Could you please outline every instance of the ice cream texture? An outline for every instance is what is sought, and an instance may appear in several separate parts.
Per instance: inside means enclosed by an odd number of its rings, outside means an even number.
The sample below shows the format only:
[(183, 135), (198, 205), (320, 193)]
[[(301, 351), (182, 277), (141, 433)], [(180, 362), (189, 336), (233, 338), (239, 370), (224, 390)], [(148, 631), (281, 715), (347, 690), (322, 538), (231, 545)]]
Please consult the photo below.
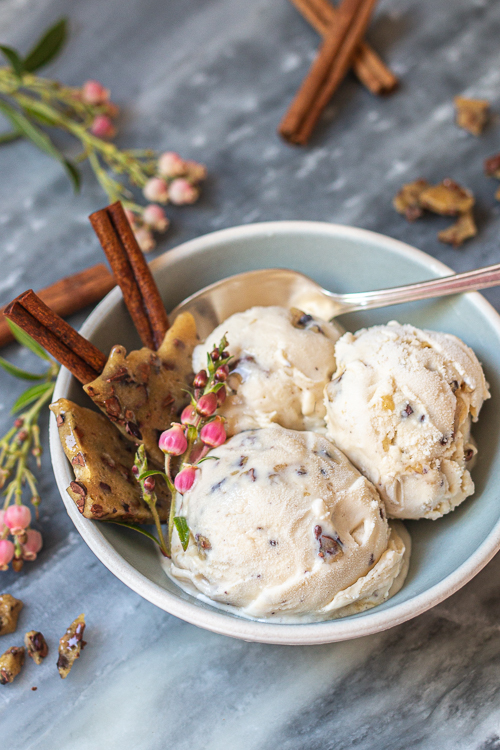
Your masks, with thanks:
[(335, 324), (314, 318), (298, 310), (278, 307), (255, 307), (233, 315), (214, 330), (205, 343), (194, 348), (193, 365), (195, 372), (205, 368), (207, 355), (226, 333), (229, 344), (228, 349), (233, 358), (231, 372), (228, 382), (228, 398), (219, 413), (226, 418), (228, 434), (232, 435), (243, 430), (267, 426), (275, 422), (290, 429), (305, 430), (324, 430), (325, 407), (323, 400), (324, 389), (335, 369), (334, 346), (343, 331)]
[(394, 322), (361, 330), (354, 334), (347, 333), (336, 344), (337, 369), (330, 384), (325, 389), (328, 435), (366, 477), (373, 482), (381, 494), (390, 517), (405, 519), (438, 518), (451, 511), (475, 491), (470, 471), (477, 450), (470, 434), (471, 421), (477, 420), (483, 401), (489, 397), (488, 386), (481, 366), (474, 352), (454, 335), (424, 330)]
[(190, 531), (189, 544), (184, 552), (175, 530), (173, 536), (170, 575), (190, 593), (200, 593), (217, 602), (238, 608), (238, 614), (252, 618), (291, 621), (321, 620), (355, 613), (380, 603), (401, 587), (408, 568), (410, 540), (402, 524), (389, 525), (379, 496), (374, 487), (327, 438), (311, 432), (299, 432), (273, 426), (239, 433), (211, 453), (218, 458), (202, 463), (193, 489), (176, 499), (176, 514), (186, 518)]

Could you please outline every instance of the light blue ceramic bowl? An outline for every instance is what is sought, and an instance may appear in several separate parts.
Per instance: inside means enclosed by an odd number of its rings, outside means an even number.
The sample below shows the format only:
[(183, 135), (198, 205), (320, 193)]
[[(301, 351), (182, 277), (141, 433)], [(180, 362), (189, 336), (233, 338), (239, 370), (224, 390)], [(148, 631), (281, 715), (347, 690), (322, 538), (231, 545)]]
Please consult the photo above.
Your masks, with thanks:
[[(283, 625), (249, 621), (196, 600), (179, 589), (162, 572), (154, 545), (136, 533), (81, 517), (65, 490), (74, 476), (61, 448), (53, 416), (51, 426), (51, 458), (64, 505), (81, 535), (100, 560), (126, 585), (159, 607), (184, 620), (212, 631), (247, 640), (284, 644), (317, 644), (343, 640), (378, 632), (412, 618), (445, 599), (476, 575), (500, 548), (500, 507), (498, 485), (500, 478), (500, 423), (497, 415), (500, 386), (500, 317), (478, 292), (442, 300), (421, 302), (341, 317), (342, 324), (350, 331), (392, 319), (458, 335), (475, 350), (485, 369), (493, 398), (486, 403), (474, 432), (480, 450), (473, 473), (477, 493), (444, 519), (407, 523), (413, 542), (410, 571), (405, 585), (396, 596), (376, 608), (348, 618), (312, 624)], [(369, 231), (317, 222), (275, 222), (232, 228), (201, 237), (163, 255), (153, 263), (154, 273), (168, 311), (199, 289), (222, 278), (248, 270), (269, 267), (285, 267), (304, 272), (328, 289), (344, 292), (378, 289), (450, 274), (450, 269), (427, 255), (400, 242)], [(118, 290), (113, 290), (86, 320), (81, 332), (106, 353), (117, 342), (130, 349), (140, 345)], [(66, 397), (85, 405), (90, 405), (78, 384), (65, 369), (59, 375), (54, 398)]]

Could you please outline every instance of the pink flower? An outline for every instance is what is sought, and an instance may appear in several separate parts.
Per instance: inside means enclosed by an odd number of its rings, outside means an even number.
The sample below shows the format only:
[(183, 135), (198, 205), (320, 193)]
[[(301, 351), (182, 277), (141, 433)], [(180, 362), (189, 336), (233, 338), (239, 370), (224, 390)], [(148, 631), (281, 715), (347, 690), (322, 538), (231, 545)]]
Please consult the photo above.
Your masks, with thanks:
[(217, 402), (218, 406), (222, 406), (226, 400), (227, 394), (226, 388), (225, 387), (218, 390), (216, 396), (217, 394)]
[(129, 209), (124, 209), (125, 214), (129, 223), (133, 229), (137, 226), (137, 217), (135, 213)]
[(168, 185), (162, 178), (154, 177), (149, 179), (148, 179), (143, 189), (143, 194), (146, 199), (153, 202), (163, 203), (164, 204), (168, 201), (169, 195)]
[(14, 556), (15, 548), (13, 543), (9, 540), (0, 540), (0, 571), (5, 571), (12, 560)]
[(200, 397), (198, 402), (196, 408), (199, 414), (206, 417), (209, 417), (213, 415), (217, 408), (217, 397), (215, 393), (210, 392)]
[(42, 536), (40, 532), (34, 529), (30, 529), (27, 533), (27, 541), (22, 545), (23, 557), (24, 560), (32, 561), (35, 560), (38, 553), (41, 549), (43, 545)]
[(181, 420), (182, 424), (187, 425), (195, 425), (198, 420), (198, 415), (196, 411), (193, 406), (189, 405), (184, 408), (181, 414)]
[(150, 230), (145, 227), (134, 228), (134, 234), (138, 244), (143, 253), (147, 253), (151, 252), (155, 248), (156, 244), (153, 236)]
[(177, 177), (186, 174), (186, 166), (184, 161), (177, 152), (165, 152), (158, 158), (158, 171), (160, 175), (169, 178)]
[(197, 374), (194, 379), (193, 384), (195, 388), (203, 388), (207, 385), (208, 381), (208, 376), (206, 370), (200, 370)]
[(97, 137), (103, 139), (112, 139), (116, 134), (116, 129), (111, 119), (106, 115), (96, 115), (90, 129), (91, 133)]
[(223, 419), (220, 417), (216, 417), (213, 421), (203, 426), (200, 433), (200, 437), (203, 442), (204, 443), (212, 448), (220, 447), (226, 440), (226, 433)]
[(176, 205), (192, 204), (199, 198), (199, 189), (184, 178), (175, 178), (170, 185), (169, 194), (171, 202)]
[(187, 449), (188, 445), (183, 429), (180, 425), (175, 425), (162, 433), (159, 440), (159, 447), (164, 453), (176, 456), (184, 454)]
[(219, 382), (225, 382), (229, 374), (229, 367), (226, 365), (222, 365), (217, 368), (217, 369), (215, 373), (215, 380)]
[(187, 466), (181, 471), (177, 474), (174, 481), (174, 485), (177, 491), (181, 494), (183, 494), (190, 490), (192, 487), (196, 478), (196, 468), (192, 466)]
[(150, 228), (159, 232), (165, 232), (169, 225), (169, 221), (166, 216), (164, 210), (159, 206), (155, 204), (150, 204), (144, 208), (142, 216), (144, 223)]
[(4, 524), (10, 529), (12, 534), (20, 534), (24, 529), (28, 527), (31, 521), (31, 514), (30, 510), (27, 506), (14, 504), (9, 506), (6, 510), (4, 516)]
[(108, 102), (110, 94), (109, 90), (103, 87), (101, 83), (95, 80), (87, 80), (82, 87), (82, 100), (88, 104), (93, 105), (99, 105)]
[(189, 160), (185, 162), (185, 173), (188, 179), (194, 183), (197, 183), (205, 179), (206, 179), (207, 173), (206, 167), (202, 164), (198, 163), (194, 161)]

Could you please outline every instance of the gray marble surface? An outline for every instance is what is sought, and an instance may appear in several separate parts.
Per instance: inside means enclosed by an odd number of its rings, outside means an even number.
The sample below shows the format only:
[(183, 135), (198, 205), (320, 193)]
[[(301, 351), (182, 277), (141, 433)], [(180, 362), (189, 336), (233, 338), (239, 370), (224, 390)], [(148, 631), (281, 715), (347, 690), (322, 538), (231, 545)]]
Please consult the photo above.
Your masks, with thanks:
[[(109, 86), (116, 101), (124, 107), (119, 141), (126, 146), (171, 149), (207, 163), (211, 177), (197, 206), (169, 210), (174, 225), (157, 252), (217, 228), (269, 219), (318, 219), (369, 228), (409, 242), (460, 270), (499, 261), (500, 204), (494, 202), (495, 183), (482, 175), (482, 160), (500, 149), (500, 5), (494, 0), (382, 0), (369, 38), (402, 78), (401, 90), (390, 99), (374, 99), (350, 76), (340, 89), (308, 148), (299, 150), (279, 142), (274, 129), (314, 55), (318, 38), (286, 0), (186, 0), (166, 3), (155, 0), (0, 0), (0, 41), (26, 48), (43, 28), (64, 14), (70, 17), (73, 38), (59, 61), (46, 72), (75, 85), (92, 76)], [(18, 632), (37, 627), (45, 633), (53, 652), (43, 667), (29, 663), (15, 684), (0, 689), (0, 747), (12, 750), (145, 750), (203, 748), (214, 750), (326, 750), (349, 747), (364, 750), (435, 749), (499, 750), (500, 746), (500, 558), (494, 559), (480, 575), (449, 600), (416, 619), (390, 631), (353, 642), (306, 648), (253, 645), (205, 632), (165, 614), (127, 589), (91, 553), (67, 519), (45, 454), (41, 483), (44, 550), (21, 574), (1, 573), (2, 587), (25, 601)], [(87, 178), (81, 195), (73, 196), (60, 167), (25, 143), (0, 149), (0, 302), (101, 260), (101, 251), (85, 217), (106, 202), (92, 180)], [(421, 175), (435, 181), (449, 175), (476, 191), (479, 236), (459, 251), (439, 244), (435, 235), (447, 222), (436, 217), (409, 226), (391, 207), (391, 197), (403, 182)], [(69, 678), (62, 684), (54, 667), (57, 638), (82, 610), (88, 621), (88, 647)], [(479, 140), (453, 125), (452, 97), (459, 93), (490, 98), (497, 115)], [(0, 373), (1, 431), (9, 424), (9, 406), (22, 385)], [(29, 355), (12, 346), (3, 353), (20, 364), (33, 364)], [(2, 637), (1, 650), (20, 641), (15, 635)], [(486, 294), (500, 308), (499, 288)]]

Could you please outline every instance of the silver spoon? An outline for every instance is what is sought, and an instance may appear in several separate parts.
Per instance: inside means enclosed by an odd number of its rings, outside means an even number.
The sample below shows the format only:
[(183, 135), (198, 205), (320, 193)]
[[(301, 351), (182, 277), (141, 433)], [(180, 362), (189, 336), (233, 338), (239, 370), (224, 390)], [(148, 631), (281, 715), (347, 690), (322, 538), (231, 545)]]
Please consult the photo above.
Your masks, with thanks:
[(234, 313), (242, 311), (254, 306), (274, 306), (295, 307), (328, 320), (343, 314), (361, 310), (366, 310), (419, 300), (486, 288), (500, 284), (500, 263), (475, 270), (423, 282), (376, 291), (341, 294), (330, 293), (304, 274), (288, 269), (265, 269), (246, 272), (219, 281), (190, 296), (174, 309), (170, 315), (172, 321), (180, 312), (190, 311), (195, 318), (200, 336), (204, 338), (210, 334), (214, 328)]

